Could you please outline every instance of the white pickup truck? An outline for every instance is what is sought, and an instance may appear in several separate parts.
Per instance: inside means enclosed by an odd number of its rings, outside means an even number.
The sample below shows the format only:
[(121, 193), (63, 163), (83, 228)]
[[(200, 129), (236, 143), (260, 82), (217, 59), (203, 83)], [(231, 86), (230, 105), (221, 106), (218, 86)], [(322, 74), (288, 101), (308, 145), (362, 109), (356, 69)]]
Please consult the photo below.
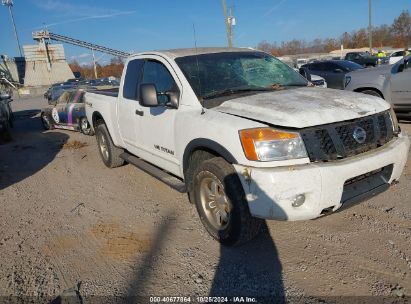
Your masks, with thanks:
[(190, 201), (195, 204), (200, 218), (209, 233), (223, 244), (232, 245), (251, 240), (259, 231), (263, 219), (292, 220), (305, 220), (320, 217), (368, 198), (385, 190), (400, 177), (405, 165), (410, 145), (408, 137), (401, 131), (390, 105), (380, 98), (357, 93), (313, 87), (298, 73), (272, 56), (256, 50), (239, 48), (199, 48), (140, 53), (129, 57), (125, 66), (119, 90), (87, 92), (85, 97), (87, 117), (95, 131), (100, 154), (105, 165), (111, 168), (130, 162), (181, 192), (188, 192)]

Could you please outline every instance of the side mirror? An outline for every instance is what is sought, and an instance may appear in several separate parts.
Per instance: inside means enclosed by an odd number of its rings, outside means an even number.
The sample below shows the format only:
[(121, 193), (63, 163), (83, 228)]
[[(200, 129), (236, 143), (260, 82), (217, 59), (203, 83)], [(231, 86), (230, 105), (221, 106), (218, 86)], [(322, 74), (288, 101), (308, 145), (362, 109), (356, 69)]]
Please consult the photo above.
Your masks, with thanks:
[(333, 71), (336, 73), (341, 73), (344, 71), (342, 69), (338, 68), (337, 68)]
[(142, 106), (149, 107), (155, 107), (159, 105), (158, 101), (157, 96), (156, 86), (154, 84), (150, 83), (145, 83), (140, 85), (140, 103)]

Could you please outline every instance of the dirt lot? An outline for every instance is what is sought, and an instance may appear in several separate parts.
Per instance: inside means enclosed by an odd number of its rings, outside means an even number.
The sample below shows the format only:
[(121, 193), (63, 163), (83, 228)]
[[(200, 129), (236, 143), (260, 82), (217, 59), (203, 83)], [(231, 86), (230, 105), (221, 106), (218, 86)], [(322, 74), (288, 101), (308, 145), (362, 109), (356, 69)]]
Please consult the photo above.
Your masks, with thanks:
[[(401, 182), (376, 198), (339, 213), (313, 221), (297, 222), (267, 222), (267, 231), (255, 241), (238, 248), (222, 248), (207, 235), (186, 196), (178, 193), (131, 165), (111, 170), (105, 167), (99, 157), (94, 138), (71, 132), (56, 130), (43, 132), (37, 110), (47, 104), (39, 99), (16, 100), (13, 105), (17, 117), (14, 130), (14, 141), (0, 146), (0, 296), (38, 296), (48, 300), (80, 283), (80, 294), (84, 297), (91, 295), (108, 296), (112, 295), (199, 296), (215, 295), (286, 296), (288, 300), (302, 297), (386, 295), (399, 300), (403, 295), (411, 296), (411, 165), (410, 158)], [(401, 127), (411, 134), (411, 123), (403, 123)]]

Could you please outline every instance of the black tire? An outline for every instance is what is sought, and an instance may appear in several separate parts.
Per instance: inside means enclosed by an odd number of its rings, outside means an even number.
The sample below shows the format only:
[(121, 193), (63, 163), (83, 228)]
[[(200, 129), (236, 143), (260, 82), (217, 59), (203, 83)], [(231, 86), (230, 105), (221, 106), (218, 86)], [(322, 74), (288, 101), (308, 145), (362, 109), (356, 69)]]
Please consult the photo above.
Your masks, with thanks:
[[(193, 179), (193, 183), (194, 201), (201, 221), (209, 234), (223, 245), (232, 246), (243, 244), (251, 240), (257, 236), (261, 230), (263, 220), (252, 217), (250, 213), (243, 188), (239, 179), (233, 167), (221, 157), (216, 157), (203, 162), (194, 170)], [(222, 187), (231, 209), (228, 213), (228, 219), (221, 229), (217, 229), (214, 223), (209, 219), (210, 215), (207, 216), (207, 211), (202, 202), (202, 192), (201, 188), (205, 181), (210, 180), (210, 178), (215, 179), (219, 182), (219, 187)], [(216, 205), (216, 202), (212, 204)]]
[(80, 117), (78, 124), (79, 124), (79, 128), (80, 132), (84, 134), (84, 135), (93, 136), (94, 134), (93, 130), (92, 130), (91, 126), (86, 117), (82, 117), (81, 119)]
[(124, 151), (123, 149), (116, 147), (112, 141), (111, 137), (105, 124), (101, 123), (96, 126), (96, 136), (98, 147), (99, 153), (103, 162), (107, 167), (112, 168), (118, 167), (124, 165), (124, 160), (119, 157)]
[(365, 90), (361, 91), (361, 93), (370, 95), (382, 98), (384, 97), (379, 93), (377, 91), (371, 90)]
[(44, 113), (41, 113), (41, 119), (42, 125), (45, 130), (50, 130), (54, 129), (54, 125), (51, 120), (48, 114)]

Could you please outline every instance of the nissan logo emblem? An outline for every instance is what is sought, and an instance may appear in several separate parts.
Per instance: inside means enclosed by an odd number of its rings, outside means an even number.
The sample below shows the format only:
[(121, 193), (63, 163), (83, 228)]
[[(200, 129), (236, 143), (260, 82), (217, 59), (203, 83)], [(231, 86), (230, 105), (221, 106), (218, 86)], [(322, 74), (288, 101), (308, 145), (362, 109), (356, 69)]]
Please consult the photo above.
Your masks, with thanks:
[(365, 142), (366, 140), (367, 134), (365, 130), (363, 128), (359, 127), (355, 127), (352, 135), (354, 139), (356, 142), (361, 144)]

